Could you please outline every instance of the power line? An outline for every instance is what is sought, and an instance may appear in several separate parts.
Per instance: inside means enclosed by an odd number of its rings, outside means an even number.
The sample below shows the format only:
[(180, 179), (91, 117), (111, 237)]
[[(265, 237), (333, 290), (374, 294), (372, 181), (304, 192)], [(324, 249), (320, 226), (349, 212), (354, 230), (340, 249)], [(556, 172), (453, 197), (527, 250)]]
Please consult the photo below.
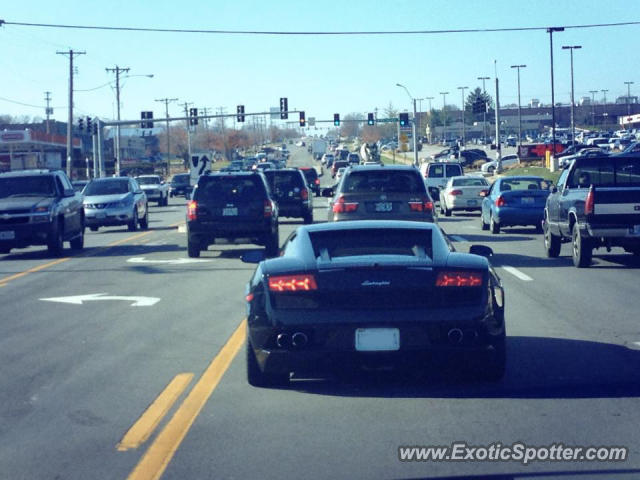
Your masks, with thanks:
[[(545, 31), (550, 27), (522, 27), (500, 28), (454, 29), (430, 30), (401, 30), (379, 31), (278, 31), (256, 30), (228, 30), (206, 29), (161, 28), (143, 27), (123, 27), (96, 25), (50, 24), (45, 23), (15, 22), (0, 20), (0, 26), (7, 25), (30, 27), (77, 29), (91, 30), (124, 31), (165, 33), (186, 33), (234, 35), (265, 35), (292, 36), (335, 35), (339, 36), (350, 35), (413, 35), (436, 34), (467, 33), (514, 32), (523, 31)], [(566, 25), (561, 28), (568, 29), (578, 29), (612, 27), (640, 25), (640, 21), (592, 24)]]

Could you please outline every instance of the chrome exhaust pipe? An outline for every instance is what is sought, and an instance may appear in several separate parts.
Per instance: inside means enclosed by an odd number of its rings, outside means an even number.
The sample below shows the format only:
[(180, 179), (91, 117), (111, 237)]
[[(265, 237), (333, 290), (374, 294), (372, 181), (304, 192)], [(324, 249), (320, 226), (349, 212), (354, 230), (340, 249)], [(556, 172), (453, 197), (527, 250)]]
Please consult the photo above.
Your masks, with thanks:
[(276, 341), (276, 345), (280, 348), (289, 348), (291, 344), (291, 340), (288, 334), (282, 333), (277, 336)]
[(297, 332), (292, 335), (292, 345), (297, 348), (303, 347), (307, 344), (308, 340), (307, 335), (301, 332)]
[(450, 329), (447, 335), (448, 339), (451, 344), (458, 344), (462, 341), (463, 337), (463, 331), (458, 328), (452, 328), (454, 329)]

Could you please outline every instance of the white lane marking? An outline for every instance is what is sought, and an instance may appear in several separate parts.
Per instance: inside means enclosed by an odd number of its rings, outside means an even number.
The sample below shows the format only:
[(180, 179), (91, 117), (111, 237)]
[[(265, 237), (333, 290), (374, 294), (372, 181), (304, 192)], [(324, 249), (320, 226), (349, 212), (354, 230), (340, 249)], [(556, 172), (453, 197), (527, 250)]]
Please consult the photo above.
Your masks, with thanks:
[(465, 242), (467, 241), (464, 237), (457, 235), (451, 235), (448, 237), (454, 240), (454, 241), (461, 242)]
[(532, 278), (515, 268), (510, 266), (502, 266), (501, 268), (515, 276), (520, 279), (524, 281), (533, 281), (533, 278)]
[(179, 233), (186, 233), (187, 230), (186, 225), (182, 224), (184, 225), (179, 225), (177, 231)]
[(133, 307), (140, 306), (151, 306), (160, 301), (160, 298), (153, 297), (131, 296), (111, 296), (105, 293), (98, 293), (94, 294), (81, 295), (64, 297), (41, 298), (40, 301), (47, 301), (65, 303), (81, 305), (85, 302), (89, 301), (106, 300), (120, 300), (134, 302), (130, 305)]
[(212, 261), (210, 260), (204, 259), (182, 258), (178, 259), (160, 260), (155, 260), (147, 259), (144, 257), (132, 257), (127, 260), (128, 263), (133, 263), (156, 264), (176, 264), (199, 263), (204, 263)]

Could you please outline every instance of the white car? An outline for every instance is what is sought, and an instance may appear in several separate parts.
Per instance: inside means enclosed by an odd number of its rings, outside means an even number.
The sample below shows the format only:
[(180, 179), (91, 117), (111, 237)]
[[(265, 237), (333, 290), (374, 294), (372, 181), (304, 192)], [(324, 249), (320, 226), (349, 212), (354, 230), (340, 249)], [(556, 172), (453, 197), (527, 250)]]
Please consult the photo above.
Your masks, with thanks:
[[(518, 164), (519, 162), (519, 157), (516, 155), (505, 155), (502, 159), (501, 164), (502, 162), (502, 168)], [(493, 160), (485, 163), (486, 164), (481, 165), (481, 172), (486, 173), (493, 173), (497, 167), (497, 160)]]
[(476, 176), (456, 176), (448, 179), (444, 188), (440, 190), (440, 213), (449, 217), (454, 210), (474, 211), (480, 211), (482, 207), (482, 203), (483, 197), (482, 192), (486, 193), (489, 189), (489, 185), (487, 181), (484, 177)]
[(169, 197), (169, 186), (159, 175), (142, 175), (135, 178), (147, 197), (147, 200), (157, 202), (157, 206), (167, 206)]

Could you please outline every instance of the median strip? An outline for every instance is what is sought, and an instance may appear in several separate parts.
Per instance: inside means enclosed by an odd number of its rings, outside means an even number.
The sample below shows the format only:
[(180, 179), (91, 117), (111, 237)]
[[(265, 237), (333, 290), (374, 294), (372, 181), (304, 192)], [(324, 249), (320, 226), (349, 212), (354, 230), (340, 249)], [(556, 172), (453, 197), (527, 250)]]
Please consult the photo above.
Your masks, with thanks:
[(226, 343), (215, 357), (174, 415), (149, 447), (145, 454), (130, 474), (127, 480), (140, 480), (144, 479), (155, 480), (160, 478), (195, 420), (220, 381), (240, 349), (246, 338), (246, 320), (243, 320)]
[(193, 373), (182, 373), (175, 376), (167, 386), (134, 424), (126, 433), (116, 447), (120, 451), (124, 451), (136, 448), (146, 441), (169, 410), (191, 381), (193, 377)]

